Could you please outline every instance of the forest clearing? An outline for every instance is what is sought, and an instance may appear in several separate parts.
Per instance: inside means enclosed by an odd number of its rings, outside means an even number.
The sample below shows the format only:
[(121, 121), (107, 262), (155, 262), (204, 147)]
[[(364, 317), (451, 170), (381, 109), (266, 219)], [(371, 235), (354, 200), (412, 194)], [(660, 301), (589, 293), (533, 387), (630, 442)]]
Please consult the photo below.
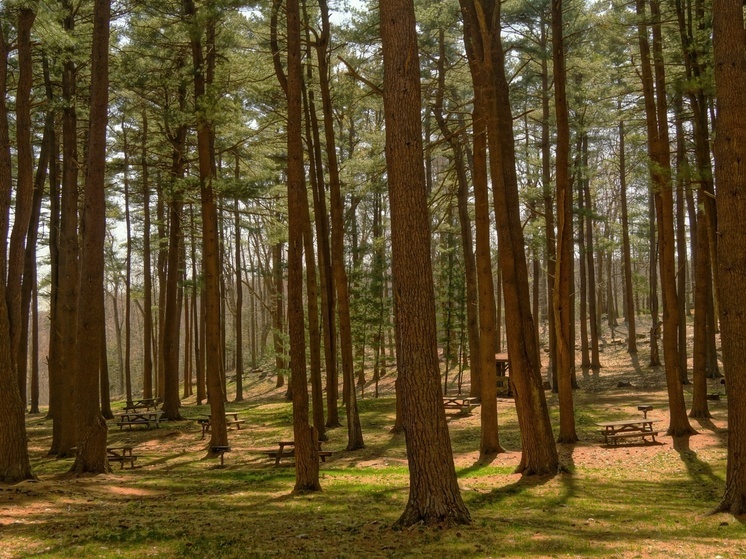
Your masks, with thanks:
[[(449, 529), (419, 525), (399, 531), (390, 529), (406, 503), (408, 479), (404, 436), (389, 434), (396, 413), (390, 374), (382, 378), (383, 397), (360, 399), (360, 417), (366, 437), (366, 448), (346, 453), (344, 429), (330, 430), (325, 447), (335, 452), (319, 472), (323, 491), (311, 494), (291, 495), (294, 479), (292, 461), (276, 468), (262, 451), (291, 433), (291, 407), (269, 375), (247, 374), (247, 402), (226, 406), (246, 420), (245, 428), (229, 431), (231, 450), (222, 469), (215, 458), (205, 458), (207, 445), (195, 420), (208, 408), (187, 400), (182, 411), (186, 421), (164, 423), (160, 429), (109, 429), (109, 445), (132, 444), (139, 456), (133, 469), (116, 469), (108, 475), (73, 477), (66, 474), (72, 461), (44, 458), (51, 441), (51, 423), (38, 414), (27, 417), (31, 455), (38, 482), (25, 482), (0, 490), (0, 558), (43, 557), (109, 558), (274, 557), (649, 557), (732, 558), (746, 556), (743, 521), (728, 515), (706, 515), (718, 503), (725, 480), (725, 401), (711, 401), (712, 420), (693, 421), (699, 433), (678, 449), (668, 435), (659, 437), (660, 444), (622, 444), (617, 447), (604, 447), (596, 422), (642, 415), (636, 410), (640, 402), (654, 406), (649, 417), (668, 423), (663, 368), (633, 368), (625, 351), (608, 346), (601, 374), (580, 377), (576, 395), (579, 444), (559, 446), (561, 461), (569, 471), (553, 477), (523, 478), (513, 472), (519, 460), (520, 443), (513, 400), (499, 399), (500, 440), (506, 451), (489, 464), (479, 465), (479, 407), (469, 416), (450, 415), (448, 423), (460, 489), (473, 518), (472, 525)], [(556, 395), (548, 397), (552, 419), (556, 422)], [(719, 382), (711, 390), (722, 393)], [(620, 381), (633, 386), (618, 388)]]
[(238, 2), (231, 0), (0, 0), (0, 557), (505, 556), (733, 557), (746, 555), (746, 257), (746, 16), (743, 0), (635, 0), (374, 0)]

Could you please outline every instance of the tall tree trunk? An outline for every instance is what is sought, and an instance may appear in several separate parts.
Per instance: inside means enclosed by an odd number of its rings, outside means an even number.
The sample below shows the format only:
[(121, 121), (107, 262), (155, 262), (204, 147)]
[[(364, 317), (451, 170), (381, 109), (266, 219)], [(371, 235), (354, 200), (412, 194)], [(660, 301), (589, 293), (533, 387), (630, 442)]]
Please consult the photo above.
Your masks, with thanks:
[(430, 252), (430, 230), (427, 206), (420, 118), (421, 103), (416, 29), (413, 3), (409, 0), (382, 0), (380, 4), (384, 75), (383, 95), (386, 124), (386, 155), (391, 213), (394, 296), (397, 325), (401, 341), (398, 397), (402, 400), (403, 421), (410, 472), (410, 491), (408, 503), (397, 524), (409, 526), (421, 521), (428, 523), (451, 521), (458, 523), (470, 523), (470, 515), (464, 504), (458, 487), (442, 399), (436, 342), (435, 303)]
[[(62, 122), (63, 158), (59, 236), (56, 311), (52, 314), (56, 321), (50, 325), (50, 331), (55, 340), (50, 342), (50, 377), (56, 387), (56, 403), (53, 415), (53, 438), (50, 453), (62, 457), (69, 456), (76, 443), (74, 410), (75, 384), (76, 327), (78, 307), (78, 206), (79, 202), (78, 179), (78, 163), (76, 92), (77, 68), (71, 53), (63, 65), (62, 86), (63, 108)], [(64, 0), (65, 14), (63, 24), (65, 31), (70, 34), (74, 34), (74, 22), (73, 7), (69, 0)]]
[[(479, 306), (476, 259), (474, 255), (471, 220), (469, 213), (469, 196), (468, 179), (463, 147), (466, 143), (462, 134), (454, 133), (450, 128), (443, 113), (443, 100), (445, 92), (446, 58), (444, 30), (441, 28), (439, 35), (438, 86), (433, 112), (442, 134), (448, 141), (452, 151), (458, 181), (457, 198), (458, 212), (461, 235), (465, 278), (466, 282), (466, 301), (467, 331), (470, 361), (471, 395), (481, 398), (482, 362), (480, 349)], [(482, 173), (485, 179), (486, 189), (486, 161), (484, 161)], [(482, 131), (481, 143), (485, 144), (486, 140)], [(477, 173), (472, 164), (472, 174)], [(489, 225), (489, 215), (486, 221)], [(494, 295), (492, 299), (494, 308)]]
[[(108, 359), (108, 353), (105, 323), (106, 325), (105, 312), (104, 310), (103, 326), (100, 333), (99, 368), (99, 395), (102, 415), (104, 419), (115, 419), (111, 408), (110, 387)], [(102, 289), (100, 294), (103, 300), (101, 304), (102, 308), (105, 309), (105, 295)]]
[(125, 323), (124, 358), (124, 381), (127, 400), (128, 403), (132, 401), (131, 384), (131, 324), (132, 320), (131, 315), (131, 271), (132, 245), (130, 203), (129, 166), (129, 147), (127, 139), (127, 129), (124, 123), (122, 125), (123, 147), (123, 178), (125, 213), (126, 241), (125, 302)]
[(31, 396), (29, 413), (33, 414), (40, 414), (39, 403), (40, 398), (39, 371), (39, 313), (38, 294), (37, 271), (35, 265), (32, 270), (32, 278), (33, 282), (31, 310), (32, 315), (31, 338), (31, 379), (30, 388)]
[(566, 75), (562, 16), (563, 4), (562, 0), (552, 0), (552, 35), (555, 90), (555, 109), (557, 125), (556, 165), (557, 243), (557, 265), (554, 284), (553, 299), (557, 352), (557, 370), (560, 420), (559, 443), (575, 443), (578, 439), (575, 428), (574, 409), (572, 393), (572, 370), (574, 366), (571, 349), (574, 348), (574, 339), (570, 339), (571, 311), (571, 293), (574, 287), (572, 260), (574, 256), (572, 216), (572, 191), (569, 172), (570, 142), (569, 118), (565, 88)]
[(319, 72), (329, 177), (331, 214), (331, 262), (337, 298), (337, 308), (339, 324), (341, 357), (345, 391), (344, 400), (347, 418), (348, 436), (347, 450), (356, 450), (364, 447), (362, 432), (357, 406), (357, 400), (353, 376), (352, 329), (350, 314), (350, 300), (348, 279), (344, 261), (344, 212), (338, 166), (329, 78), (328, 45), (330, 38), (328, 8), (326, 0), (319, 0), (322, 22), (322, 32), (319, 38), (318, 56)]
[(99, 363), (101, 333), (104, 326), (103, 290), (104, 274), (104, 245), (106, 230), (105, 178), (106, 156), (106, 134), (108, 118), (108, 75), (110, 0), (95, 0), (91, 70), (96, 79), (91, 81), (87, 166), (84, 187), (84, 200), (81, 227), (82, 232), (81, 243), (79, 310), (77, 318), (76, 339), (77, 372), (75, 382), (77, 456), (70, 471), (78, 474), (87, 473), (103, 473), (109, 470), (106, 450), (108, 429), (99, 407), (99, 367), (88, 368), (84, 364)]
[[(663, 345), (670, 413), (670, 423), (667, 433), (673, 437), (689, 435), (695, 433), (688, 421), (679, 370), (678, 339), (679, 320), (675, 273), (673, 206), (668, 141), (665, 81), (663, 68), (661, 27), (658, 0), (651, 0), (654, 76), (651, 70), (651, 61), (647, 26), (643, 20), (638, 24), (643, 88), (645, 103), (651, 178), (656, 190), (655, 195), (656, 219), (658, 226), (661, 283), (663, 294)], [(645, 18), (645, 0), (637, 0), (638, 17)]]
[[(302, 94), (303, 80), (301, 56), (300, 13), (298, 0), (286, 0), (287, 26), (287, 80), (279, 79), (286, 92), (288, 112), (287, 143), (288, 165), (287, 169), (288, 185), (288, 324), (290, 340), (290, 358), (293, 405), (293, 427), (295, 443), (296, 478), (294, 492), (319, 491), (318, 440), (317, 432), (308, 422), (309, 411), (306, 368), (306, 356), (303, 302), (303, 255), (304, 233), (310, 235), (310, 218), (308, 214), (304, 180), (304, 154), (302, 136)], [(310, 239), (306, 238), (306, 246), (311, 247)], [(314, 269), (310, 268), (307, 273), (314, 274)]]
[[(235, 207), (234, 216), (235, 238), (235, 260), (236, 274), (235, 278), (236, 300), (235, 332), (236, 338), (236, 364), (235, 368), (236, 376), (236, 392), (235, 401), (240, 402), (244, 400), (243, 391), (243, 375), (244, 371), (243, 344), (243, 297), (241, 249), (241, 226), (238, 196), (234, 201)], [(235, 165), (235, 177), (237, 181), (240, 177), (239, 162), (238, 156), (236, 154)]]
[[(153, 375), (152, 330), (153, 319), (152, 312), (152, 281), (150, 228), (151, 230), (150, 204), (149, 169), (147, 148), (148, 132), (148, 123), (147, 112), (143, 110), (142, 127), (142, 139), (141, 154), (142, 176), (143, 202), (143, 303), (144, 310), (143, 323), (143, 398), (153, 398)], [(128, 401), (132, 393), (132, 389), (129, 385), (127, 389)]]
[(687, 344), (686, 302), (687, 276), (688, 269), (687, 262), (686, 229), (685, 224), (685, 197), (684, 192), (689, 176), (689, 165), (687, 159), (683, 124), (682, 120), (683, 106), (681, 96), (677, 94), (674, 98), (675, 128), (676, 134), (676, 186), (675, 209), (676, 271), (679, 319), (678, 338), (679, 370), (682, 385), (689, 384), (688, 373)]
[(197, 272), (196, 243), (195, 235), (194, 212), (193, 205), (190, 203), (190, 239), (192, 270), (192, 315), (194, 351), (195, 357), (197, 390), (196, 397), (197, 402), (200, 406), (206, 398), (205, 364), (204, 361), (204, 346), (202, 343), (204, 331), (202, 307), (203, 303), (203, 297), (198, 297), (200, 278)]
[[(225, 414), (223, 386), (220, 370), (222, 360), (220, 326), (220, 279), (217, 211), (213, 186), (214, 172), (212, 148), (213, 144), (213, 123), (207, 119), (205, 109), (197, 110), (197, 141), (200, 193), (203, 227), (202, 250), (202, 269), (204, 277), (203, 297), (205, 302), (205, 349), (206, 377), (211, 414), (211, 438), (208, 448), (209, 455), (215, 446), (227, 446), (228, 441)], [(201, 25), (205, 23), (207, 30), (207, 42), (212, 46), (210, 41), (215, 23), (209, 2), (203, 6), (208, 13), (207, 22), (199, 21), (193, 0), (184, 0), (184, 11), (188, 21), (193, 27), (191, 35), (192, 58), (194, 67), (194, 97), (197, 108), (208, 102), (206, 96), (207, 75), (211, 74), (211, 66), (214, 62), (213, 53), (208, 58), (207, 69), (204, 63), (202, 41), (203, 30)]]
[(619, 130), (620, 170), (620, 196), (622, 235), (622, 247), (623, 253), (625, 317), (628, 331), (627, 342), (628, 352), (633, 355), (637, 353), (635, 318), (635, 309), (633, 293), (631, 247), (630, 242), (627, 196), (626, 165), (625, 130), (623, 121), (619, 121)]
[(581, 367), (583, 375), (587, 375), (591, 366), (589, 341), (588, 334), (588, 300), (593, 296), (588, 288), (588, 277), (586, 261), (586, 257), (585, 220), (590, 218), (586, 214), (584, 199), (583, 180), (577, 180), (578, 190), (578, 219), (579, 223), (578, 232), (578, 237), (580, 289), (579, 319), (580, 323), (581, 359)]
[[(550, 115), (550, 80), (547, 56), (541, 56), (542, 105), (541, 136), (542, 171), (542, 183), (544, 196), (545, 233), (546, 239), (547, 291), (549, 300), (547, 318), (549, 326), (549, 366), (547, 371), (552, 381), (552, 386), (555, 391), (557, 387), (556, 378), (556, 336), (554, 312), (554, 308), (551, 302), (551, 294), (554, 288), (556, 269), (556, 245), (553, 194), (551, 175)], [(540, 44), (542, 52), (549, 52), (548, 23), (542, 18), (540, 25)]]
[(34, 186), (33, 175), (33, 152), (31, 142), (31, 93), (33, 74), (31, 31), (36, 15), (32, 9), (23, 7), (18, 10), (17, 43), (19, 72), (15, 98), (16, 110), (16, 161), (17, 169), (15, 203), (13, 225), (10, 240), (7, 265), (7, 283), (5, 296), (7, 301), (11, 347), (11, 367), (18, 377), (20, 393), (25, 409), (26, 399), (26, 367), (18, 367), (23, 322), (22, 317), (22, 281), (26, 249), (25, 248), (30, 219), (33, 211)]
[(743, 120), (746, 113), (746, 35), (742, 3), (734, 0), (713, 0), (713, 29), (715, 81), (717, 88), (718, 132), (714, 143), (715, 171), (718, 185), (717, 210), (718, 214), (717, 279), (723, 360), (728, 386), (728, 454), (724, 495), (716, 510), (742, 515), (746, 510), (746, 412), (743, 403), (746, 399), (746, 370), (742, 367), (746, 359), (746, 340), (742, 334), (746, 329), (746, 316), (743, 312), (743, 295), (746, 291), (746, 268), (743, 256), (746, 245), (746, 230), (743, 226), (743, 217), (746, 213), (746, 201), (743, 163), (746, 159), (746, 125)]
[(558, 455), (554, 441), (542, 383), (535, 332), (532, 320), (523, 234), (520, 220), (511, 112), (504, 66), (504, 55), (499, 28), (493, 24), (499, 21), (499, 3), (490, 1), (478, 9), (471, 0), (462, 0), (462, 9), (465, 15), (464, 33), (474, 84), (485, 83), (486, 119), (495, 215), (498, 232), (500, 269), (502, 276), (506, 315), (507, 346), (511, 361), (511, 379), (516, 396), (516, 404), (523, 445), (522, 458), (517, 470), (525, 475), (557, 473), (559, 464)]
[[(179, 386), (179, 358), (181, 317), (178, 293), (179, 282), (183, 274), (181, 266), (182, 218), (183, 204), (182, 195), (177, 183), (184, 177), (184, 156), (186, 145), (187, 129), (186, 125), (181, 125), (168, 136), (171, 147), (171, 158), (170, 181), (173, 186), (170, 190), (168, 206), (169, 214), (169, 231), (166, 270), (166, 282), (162, 289), (166, 291), (161, 350), (163, 356), (162, 360), (164, 365), (163, 376), (164, 384), (162, 409), (166, 418), (170, 420), (181, 420)], [(179, 89), (179, 104), (181, 112), (186, 110), (186, 85), (182, 84)]]
[(598, 309), (598, 302), (597, 297), (598, 291), (596, 279), (595, 252), (595, 248), (593, 230), (593, 209), (591, 201), (589, 181), (582, 177), (581, 182), (584, 194), (585, 210), (585, 234), (587, 266), (588, 282), (588, 302), (589, 322), (591, 349), (591, 368), (594, 372), (598, 372), (601, 367), (600, 361), (599, 340), (599, 319), (600, 313)]
[(487, 461), (496, 454), (504, 451), (499, 443), (497, 405), (497, 385), (495, 359), (495, 343), (491, 343), (495, 338), (495, 294), (492, 276), (490, 237), (489, 200), (487, 169), (486, 130), (484, 114), (485, 101), (483, 88), (475, 88), (475, 100), (473, 116), (474, 150), (474, 157), (472, 169), (475, 205), (476, 245), (476, 258), (478, 289), (478, 310), (480, 338), (479, 352), (474, 359), (479, 361), (481, 370), (479, 392), (482, 406), (481, 421), (480, 460)]
[[(38, 231), (40, 225), (41, 205), (44, 194), (44, 186), (54, 141), (55, 113), (49, 110), (45, 118), (45, 125), (34, 184), (32, 207), (32, 211), (27, 232), (27, 238), (25, 250), (21, 299), (21, 318), (19, 351), (16, 359), (21, 397), (25, 407), (28, 400), (26, 392), (28, 361), (29, 313), (36, 276)], [(50, 85), (47, 90), (52, 90)]]
[[(0, 281), (0, 411), (4, 418), (0, 425), (0, 446), (4, 449), (0, 454), (0, 483), (13, 483), (32, 478), (25, 422), (25, 407), (18, 388), (18, 378), (12, 367), (10, 335), (8, 313), (5, 294), (5, 281)], [(0, 231), (3, 247), (7, 244), (8, 203), (10, 199), (12, 183), (8, 115), (6, 103), (8, 59), (9, 48), (0, 25), (0, 147), (0, 202), (2, 206), (0, 214), (1, 224)], [(0, 252), (0, 271), (6, 272), (6, 255), (4, 247)]]

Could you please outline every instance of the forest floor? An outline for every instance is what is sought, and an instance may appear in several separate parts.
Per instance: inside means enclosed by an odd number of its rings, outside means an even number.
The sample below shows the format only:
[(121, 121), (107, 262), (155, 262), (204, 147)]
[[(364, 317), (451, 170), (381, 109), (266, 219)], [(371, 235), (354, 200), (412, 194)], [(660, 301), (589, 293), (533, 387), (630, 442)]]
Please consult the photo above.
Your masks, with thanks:
[[(489, 464), (478, 464), (480, 408), (470, 415), (448, 417), (460, 489), (472, 516), (472, 525), (455, 527), (416, 526), (399, 532), (390, 528), (405, 507), (409, 488), (404, 436), (390, 434), (396, 407), (391, 391), (392, 371), (384, 379), (381, 398), (373, 398), (370, 385), (359, 402), (366, 449), (347, 452), (345, 427), (330, 430), (324, 448), (335, 452), (321, 468), (322, 493), (291, 495), (295, 477), (292, 465), (277, 467), (260, 451), (275, 446), (275, 441), (292, 437), (291, 410), (271, 375), (248, 373), (245, 403), (228, 403), (227, 410), (238, 411), (246, 422), (243, 429), (228, 431), (232, 449), (221, 468), (215, 458), (205, 458), (206, 443), (194, 418), (209, 411), (188, 398), (183, 408), (184, 421), (166, 423), (159, 429), (118, 430), (110, 424), (109, 445), (135, 444), (136, 467), (93, 477), (73, 477), (65, 474), (73, 462), (44, 457), (51, 443), (51, 423), (41, 415), (28, 416), (30, 454), (38, 480), (0, 487), (0, 558), (171, 558), (356, 557), (616, 557), (621, 558), (676, 557), (721, 559), (746, 556), (746, 519), (723, 514), (708, 516), (725, 488), (726, 398), (711, 402), (712, 420), (691, 422), (700, 434), (683, 441), (660, 435), (658, 444), (622, 444), (613, 448), (604, 446), (596, 422), (639, 417), (638, 404), (653, 405), (650, 415), (664, 432), (667, 425), (667, 398), (663, 368), (648, 368), (644, 344), (637, 364), (632, 363), (623, 345), (606, 342), (599, 374), (578, 375), (580, 389), (575, 392), (576, 420), (580, 443), (558, 446), (567, 474), (525, 479), (513, 472), (520, 460), (520, 442), (513, 400), (498, 399), (501, 444), (506, 449)], [(557, 425), (557, 398), (547, 391), (553, 422)], [(723, 393), (721, 384), (713, 382), (710, 391)]]

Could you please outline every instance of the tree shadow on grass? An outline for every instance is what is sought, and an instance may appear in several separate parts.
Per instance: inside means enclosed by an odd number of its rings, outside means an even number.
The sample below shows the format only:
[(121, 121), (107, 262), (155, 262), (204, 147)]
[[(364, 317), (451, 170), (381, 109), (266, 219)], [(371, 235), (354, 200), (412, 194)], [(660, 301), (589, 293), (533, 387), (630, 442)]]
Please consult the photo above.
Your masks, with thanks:
[(506, 499), (537, 487), (539, 487), (551, 481), (556, 476), (552, 475), (546, 475), (544, 476), (523, 476), (518, 480), (513, 483), (500, 487), (498, 487), (487, 493), (480, 494), (469, 501), (469, 507), (475, 509), (479, 509), (493, 506)]
[(690, 448), (688, 435), (683, 437), (676, 437), (673, 439), (674, 445), (674, 449), (679, 453), (680, 457), (686, 468), (688, 474), (693, 481), (701, 486), (717, 484), (719, 486), (724, 484), (724, 480), (720, 477), (716, 475), (709, 464), (699, 459), (696, 453)]
[(727, 428), (721, 428), (714, 424), (711, 418), (693, 418), (699, 425), (703, 429), (708, 430), (719, 436), (721, 438), (721, 442), (725, 442), (725, 436), (727, 432)]

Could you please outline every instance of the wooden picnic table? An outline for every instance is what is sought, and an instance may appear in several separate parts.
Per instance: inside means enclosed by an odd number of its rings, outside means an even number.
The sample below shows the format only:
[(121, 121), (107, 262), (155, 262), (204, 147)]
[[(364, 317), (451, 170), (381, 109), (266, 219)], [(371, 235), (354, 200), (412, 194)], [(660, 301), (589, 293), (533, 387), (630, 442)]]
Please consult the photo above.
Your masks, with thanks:
[(120, 469), (123, 469), (125, 462), (130, 462), (130, 469), (134, 468), (134, 463), (138, 456), (133, 454), (133, 447), (128, 445), (117, 447), (107, 447), (107, 458), (109, 462), (120, 462)]
[[(275, 460), (275, 466), (279, 465), (281, 459), (284, 458), (294, 457), (294, 452), (295, 442), (292, 440), (286, 440), (284, 441), (277, 441), (278, 449), (274, 450), (265, 451), (269, 458)], [(324, 463), (327, 457), (333, 455), (333, 451), (325, 451), (321, 450), (322, 441), (319, 441), (317, 450), (318, 456)], [(289, 447), (286, 452), (285, 447)]]
[[(642, 438), (643, 442), (656, 442), (655, 438), (659, 431), (653, 429), (653, 424), (656, 420), (645, 419), (628, 420), (603, 422), (595, 424), (602, 428), (601, 433), (604, 437), (605, 444), (610, 444), (617, 445), (619, 440), (638, 437)], [(650, 441), (646, 440), (649, 436)]]
[[(238, 412), (225, 412), (226, 424), (228, 428), (236, 426), (236, 429), (241, 429), (241, 425), (246, 421), (239, 419)], [(204, 439), (206, 434), (210, 431), (211, 423), (211, 415), (205, 414), (196, 420), (198, 424), (202, 427), (202, 439)]]
[(471, 413), (472, 408), (479, 405), (479, 399), (475, 397), (466, 397), (460, 395), (456, 396), (443, 396), (443, 405), (445, 410), (457, 410), (461, 413), (465, 413), (467, 414)]
[(137, 411), (131, 411), (120, 413), (114, 415), (116, 423), (120, 428), (120, 430), (126, 425), (131, 429), (132, 425), (145, 425), (149, 429), (152, 423), (158, 429), (160, 420), (164, 412), (160, 410), (147, 411), (139, 410)]
[(507, 353), (497, 353), (495, 356), (497, 379), (497, 392), (498, 396), (503, 396), (512, 397), (513, 395), (510, 380), (508, 374), (510, 367), (510, 361)]

